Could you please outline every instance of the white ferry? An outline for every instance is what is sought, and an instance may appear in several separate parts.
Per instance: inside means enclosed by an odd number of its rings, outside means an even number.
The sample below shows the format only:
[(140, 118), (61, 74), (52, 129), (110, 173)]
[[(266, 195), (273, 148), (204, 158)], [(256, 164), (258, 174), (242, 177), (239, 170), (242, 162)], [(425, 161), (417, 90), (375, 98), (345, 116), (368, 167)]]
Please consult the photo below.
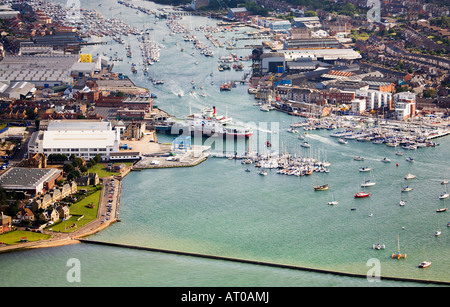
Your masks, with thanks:
[(192, 114), (183, 119), (178, 119), (172, 118), (167, 120), (166, 122), (171, 128), (172, 134), (195, 134), (200, 132), (204, 136), (219, 136), (225, 137), (229, 136), (238, 137), (243, 137), (248, 138), (254, 133), (250, 127), (233, 124), (232, 118), (224, 116), (218, 116), (216, 113), (216, 107), (202, 109), (202, 113)]

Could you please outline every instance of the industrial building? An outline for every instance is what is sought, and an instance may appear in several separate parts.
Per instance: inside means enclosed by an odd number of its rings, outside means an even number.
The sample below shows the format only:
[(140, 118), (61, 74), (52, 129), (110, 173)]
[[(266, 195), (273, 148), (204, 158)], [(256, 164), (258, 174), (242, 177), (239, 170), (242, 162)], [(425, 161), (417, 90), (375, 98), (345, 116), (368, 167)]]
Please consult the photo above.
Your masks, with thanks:
[(68, 156), (73, 154), (78, 157), (88, 160), (99, 154), (105, 161), (110, 159), (110, 154), (119, 151), (120, 135), (120, 131), (113, 129), (110, 122), (95, 120), (57, 120), (49, 122), (47, 129), (34, 132), (31, 137), (28, 146), (28, 150), (29, 154), (38, 153), (42, 153), (46, 155), (55, 154), (64, 154)]
[(0, 81), (4, 82), (23, 81), (32, 83), (37, 87), (46, 88), (63, 85), (72, 85), (74, 81), (74, 77), (91, 76), (96, 72), (101, 70), (101, 58), (97, 57), (90, 62), (83, 62), (78, 55), (64, 55), (52, 54), (50, 55), (27, 55), (5, 56), (0, 63)]
[(15, 191), (24, 192), (33, 195), (43, 194), (53, 188), (57, 180), (62, 179), (62, 171), (57, 169), (26, 168), (18, 167), (12, 167), (0, 176), (0, 186), (7, 191)]
[(36, 89), (33, 83), (28, 82), (24, 81), (16, 82), (1, 82), (0, 80), (0, 97), (3, 97), (11, 99), (20, 99), (29, 98), (35, 93)]

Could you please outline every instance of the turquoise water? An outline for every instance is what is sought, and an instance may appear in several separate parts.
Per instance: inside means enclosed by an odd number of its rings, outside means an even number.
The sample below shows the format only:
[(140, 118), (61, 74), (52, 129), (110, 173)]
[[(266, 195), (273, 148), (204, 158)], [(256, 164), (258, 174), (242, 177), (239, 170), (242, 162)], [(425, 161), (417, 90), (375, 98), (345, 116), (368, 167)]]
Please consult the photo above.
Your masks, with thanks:
[[(150, 68), (150, 76), (167, 81), (163, 86), (153, 86), (140, 71), (133, 78), (138, 85), (145, 86), (158, 95), (155, 104), (174, 115), (183, 116), (207, 106), (216, 106), (220, 115), (226, 113), (237, 121), (254, 123), (256, 128), (250, 144), (262, 153), (266, 148), (253, 146), (267, 136), (282, 149), (301, 156), (319, 156), (331, 162), (330, 173), (304, 177), (286, 176), (270, 171), (268, 176), (259, 176), (252, 165), (250, 174), (244, 171), (247, 167), (234, 160), (212, 158), (193, 168), (147, 170), (131, 173), (124, 179), (119, 217), (122, 221), (92, 237), (96, 240), (271, 262), (363, 274), (369, 270), (368, 261), (375, 257), (381, 264), (380, 275), (446, 281), (450, 281), (448, 212), (436, 213), (437, 208), (449, 204), (437, 198), (443, 191), (440, 181), (449, 176), (448, 155), (450, 148), (450, 138), (438, 139), (440, 147), (419, 149), (410, 153), (417, 162), (409, 163), (394, 154), (395, 150), (386, 146), (352, 141), (344, 146), (329, 136), (332, 131), (311, 131), (307, 139), (312, 146), (311, 150), (302, 149), (296, 135), (285, 132), (290, 124), (300, 119), (278, 112), (261, 112), (243, 84), (228, 92), (219, 92), (221, 82), (241, 79), (243, 72), (220, 72), (216, 69), (219, 56), (228, 54), (230, 50), (215, 48), (213, 58), (190, 54), (192, 43), (183, 41), (181, 34), (170, 36), (165, 22), (121, 6), (114, 1), (103, 1), (102, 9), (92, 3), (85, 6), (89, 9), (101, 9), (105, 15), (124, 19), (140, 27), (150, 25), (155, 29), (152, 35), (162, 46), (161, 61)], [(23, 285), (23, 275), (50, 285), (73, 286), (65, 280), (67, 258), (79, 258), (82, 266), (82, 285), (203, 286), (402, 286), (411, 284), (396, 282), (369, 283), (364, 279), (342, 277), (326, 274), (310, 273), (147, 252), (80, 244), (79, 245), (0, 255), (0, 275), (9, 277), (0, 279), (0, 285)], [(357, 169), (364, 165), (372, 166), (376, 186), (369, 189), (373, 196), (365, 199), (354, 199), (353, 194), (360, 191), (359, 184), (366, 178)], [(132, 46), (135, 59), (115, 64), (115, 70), (131, 75), (130, 63), (141, 61), (136, 37), (123, 37)], [(124, 44), (87, 47), (86, 52), (119, 52), (126, 60)], [(192, 27), (214, 23), (211, 19), (186, 15), (180, 22)], [(415, 189), (404, 196), (400, 191), (405, 182), (403, 178), (408, 172), (418, 176), (409, 183)], [(401, 252), (408, 255), (407, 259), (393, 260), (390, 255), (397, 250), (397, 235), (400, 239)], [(312, 186), (325, 180), (331, 186), (329, 191), (315, 192)], [(192, 94), (191, 80), (203, 85), (207, 97), (201, 97), (199, 89)], [(423, 271), (416, 266), (424, 260), (432, 261), (433, 265)], [(244, 27), (235, 33), (221, 33), (225, 39), (252, 29)], [(51, 264), (58, 268), (56, 278), (45, 267)], [(374, 243), (385, 243), (386, 250), (372, 250)], [(149, 2), (134, 1), (135, 4), (154, 8), (158, 6)], [(158, 135), (159, 142), (171, 142), (172, 136)], [(332, 193), (339, 202), (338, 206), (328, 206)], [(235, 52), (246, 57), (252, 49), (240, 49)], [(352, 160), (354, 156), (365, 156), (365, 163)], [(405, 207), (397, 206), (401, 198), (408, 200)], [(441, 237), (434, 237), (434, 231), (439, 227), (442, 231)], [(383, 163), (378, 160), (388, 156), (393, 163)], [(238, 40), (238, 46), (256, 43)], [(250, 145), (238, 144), (239, 150)], [(267, 133), (278, 128), (278, 134)], [(203, 34), (195, 33), (206, 42)]]

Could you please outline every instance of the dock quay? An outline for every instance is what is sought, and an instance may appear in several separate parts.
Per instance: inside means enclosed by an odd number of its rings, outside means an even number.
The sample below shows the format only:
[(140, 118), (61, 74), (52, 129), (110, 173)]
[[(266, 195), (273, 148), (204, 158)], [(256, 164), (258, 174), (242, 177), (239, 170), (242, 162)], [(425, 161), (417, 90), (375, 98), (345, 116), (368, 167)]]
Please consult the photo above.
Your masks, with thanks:
[(192, 149), (179, 150), (157, 154), (153, 154), (143, 155), (141, 160), (135, 163), (132, 170), (152, 169), (165, 168), (190, 167), (195, 166), (205, 161), (209, 157), (209, 153), (210, 147), (206, 146), (192, 145)]

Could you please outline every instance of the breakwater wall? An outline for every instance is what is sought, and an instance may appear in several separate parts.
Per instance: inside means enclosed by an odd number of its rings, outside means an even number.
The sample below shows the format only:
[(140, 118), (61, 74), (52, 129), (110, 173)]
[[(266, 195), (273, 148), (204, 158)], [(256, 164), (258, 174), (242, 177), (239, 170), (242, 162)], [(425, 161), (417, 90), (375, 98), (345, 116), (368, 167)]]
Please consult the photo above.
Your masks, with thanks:
[[(233, 262), (242, 263), (287, 269), (320, 273), (359, 278), (363, 278), (368, 279), (367, 275), (320, 269), (310, 268), (291, 265), (258, 261), (238, 258), (234, 258), (219, 256), (186, 252), (180, 251), (162, 249), (147, 247), (99, 241), (84, 239), (78, 240), (83, 243), (84, 243), (108, 246), (113, 247), (134, 249), (139, 250), (162, 253), (185, 256)], [(444, 281), (427, 280), (419, 279), (385, 276), (380, 276), (380, 280), (387, 280), (404, 282), (432, 284), (449, 286), (450, 282)]]

